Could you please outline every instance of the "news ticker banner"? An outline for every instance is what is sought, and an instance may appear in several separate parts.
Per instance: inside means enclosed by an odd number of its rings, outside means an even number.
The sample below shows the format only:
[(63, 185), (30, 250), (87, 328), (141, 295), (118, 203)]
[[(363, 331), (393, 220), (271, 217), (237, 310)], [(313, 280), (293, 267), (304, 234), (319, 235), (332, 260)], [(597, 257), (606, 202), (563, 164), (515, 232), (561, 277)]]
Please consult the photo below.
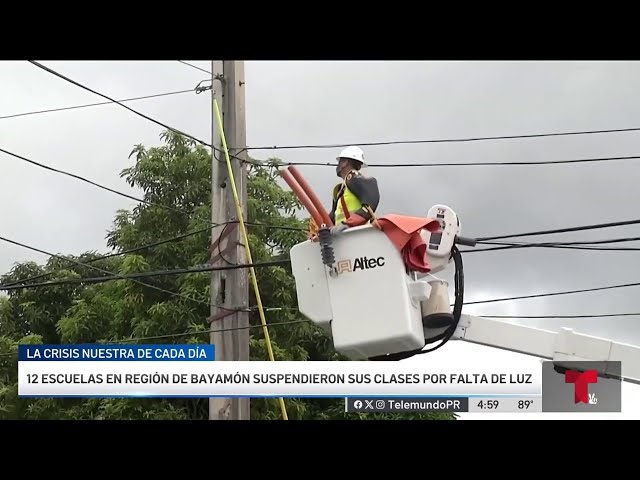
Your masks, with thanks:
[[(263, 361), (237, 362), (215, 361), (214, 345), (92, 345), (20, 345), (18, 355), (18, 394), (22, 397), (182, 397), (321, 397), (346, 398), (346, 411), (369, 412), (413, 411), (504, 412), (621, 412), (621, 381), (597, 377), (597, 370), (602, 370), (604, 362), (593, 362), (593, 370), (584, 371), (584, 362), (580, 363), (582, 370), (555, 371), (553, 362), (543, 362), (528, 368), (499, 363), (483, 363), (480, 358), (461, 357), (458, 361), (435, 365), (431, 362), (395, 362)], [(605, 362), (609, 371), (612, 363), (621, 371), (620, 362)]]

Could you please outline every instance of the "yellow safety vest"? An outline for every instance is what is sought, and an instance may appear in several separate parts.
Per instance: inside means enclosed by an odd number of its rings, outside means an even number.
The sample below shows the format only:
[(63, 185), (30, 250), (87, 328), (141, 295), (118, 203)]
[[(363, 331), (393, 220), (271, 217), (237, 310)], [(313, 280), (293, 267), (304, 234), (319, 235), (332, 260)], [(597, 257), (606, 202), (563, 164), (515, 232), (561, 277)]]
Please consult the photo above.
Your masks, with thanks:
[(346, 180), (341, 184), (339, 184), (334, 187), (334, 198), (340, 193), (341, 189), (343, 190), (342, 199), (338, 198), (338, 200), (335, 215), (335, 223), (336, 225), (346, 220), (346, 213), (343, 207), (343, 199), (349, 214), (352, 214), (361, 208), (362, 204), (358, 197), (346, 186)]

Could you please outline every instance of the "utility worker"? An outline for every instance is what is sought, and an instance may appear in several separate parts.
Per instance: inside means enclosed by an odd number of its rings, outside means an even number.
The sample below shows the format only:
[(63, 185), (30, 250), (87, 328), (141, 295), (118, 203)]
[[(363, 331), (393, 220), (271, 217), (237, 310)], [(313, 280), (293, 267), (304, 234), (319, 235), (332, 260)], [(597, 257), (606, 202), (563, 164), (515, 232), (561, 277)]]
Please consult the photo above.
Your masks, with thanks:
[(333, 188), (332, 208), (329, 215), (334, 225), (331, 229), (331, 234), (336, 234), (350, 227), (363, 225), (375, 219), (375, 212), (378, 206), (380, 198), (377, 180), (372, 177), (366, 177), (360, 172), (361, 168), (366, 166), (364, 159), (364, 152), (358, 146), (349, 146), (343, 150), (337, 158), (336, 175), (344, 180)]

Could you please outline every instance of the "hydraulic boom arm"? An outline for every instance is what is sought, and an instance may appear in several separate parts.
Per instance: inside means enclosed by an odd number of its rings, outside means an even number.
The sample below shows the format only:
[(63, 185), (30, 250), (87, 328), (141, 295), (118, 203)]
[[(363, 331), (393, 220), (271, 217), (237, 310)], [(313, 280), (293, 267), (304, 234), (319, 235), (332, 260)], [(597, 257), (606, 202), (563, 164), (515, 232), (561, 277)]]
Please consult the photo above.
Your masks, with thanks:
[[(612, 371), (600, 371), (599, 375), (623, 380), (631, 383), (640, 384), (640, 346), (621, 343), (612, 340), (579, 333), (569, 328), (563, 328), (558, 332), (551, 331), (528, 326), (507, 323), (498, 320), (462, 314), (452, 340), (459, 340), (538, 357), (554, 361), (561, 368), (564, 362), (576, 362), (585, 361), (589, 362), (596, 361), (606, 362), (621, 361), (622, 375)], [(590, 365), (584, 369), (594, 368)]]

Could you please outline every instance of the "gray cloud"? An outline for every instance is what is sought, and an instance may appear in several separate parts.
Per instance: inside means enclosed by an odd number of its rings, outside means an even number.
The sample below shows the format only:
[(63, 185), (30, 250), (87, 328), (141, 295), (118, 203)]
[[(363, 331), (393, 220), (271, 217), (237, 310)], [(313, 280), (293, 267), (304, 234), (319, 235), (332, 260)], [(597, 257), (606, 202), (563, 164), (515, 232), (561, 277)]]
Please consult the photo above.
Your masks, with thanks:
[[(640, 63), (628, 62), (248, 62), (247, 71), (247, 136), (249, 145), (314, 144), (506, 135), (640, 126), (640, 98), (633, 94), (640, 78)], [(434, 203), (449, 204), (460, 214), (466, 236), (483, 236), (639, 218), (636, 160), (594, 164), (505, 167), (371, 168), (366, 172), (379, 178), (382, 196), (381, 211), (423, 216)], [(113, 104), (91, 108), (0, 120), (0, 146), (44, 163), (73, 172), (131, 194), (139, 194), (119, 179), (119, 171), (133, 163), (127, 158), (134, 144), (158, 145), (161, 128)], [(0, 191), (5, 205), (1, 215), (2, 235), (57, 253), (78, 253), (89, 249), (105, 250), (104, 237), (117, 209), (133, 205), (131, 201), (1, 155)], [(639, 252), (574, 251), (534, 248), (465, 255), (466, 300), (585, 288), (638, 281)], [(461, 143), (365, 147), (368, 163), (518, 161), (581, 158), (640, 154), (640, 133), (615, 134)], [(194, 88), (207, 75), (177, 62), (42, 62), (64, 74), (116, 99)], [(93, 102), (104, 100), (24, 62), (0, 63), (0, 115)], [(618, 290), (473, 306), (468, 313), (526, 315), (640, 311), (639, 287)], [(191, 93), (130, 103), (132, 107), (199, 138), (210, 141), (211, 107), (209, 95)], [(518, 322), (555, 329), (564, 325), (634, 343), (640, 342), (640, 318), (525, 321)], [(336, 148), (252, 152), (260, 158), (274, 155), (286, 161), (309, 162), (332, 161), (340, 150)], [(532, 241), (598, 239), (640, 235), (640, 226), (515, 240)], [(328, 205), (329, 191), (337, 179), (332, 167), (299, 167)], [(7, 271), (14, 262), (45, 257), (10, 245), (0, 244), (0, 271)], [(193, 62), (209, 70), (209, 62)]]

